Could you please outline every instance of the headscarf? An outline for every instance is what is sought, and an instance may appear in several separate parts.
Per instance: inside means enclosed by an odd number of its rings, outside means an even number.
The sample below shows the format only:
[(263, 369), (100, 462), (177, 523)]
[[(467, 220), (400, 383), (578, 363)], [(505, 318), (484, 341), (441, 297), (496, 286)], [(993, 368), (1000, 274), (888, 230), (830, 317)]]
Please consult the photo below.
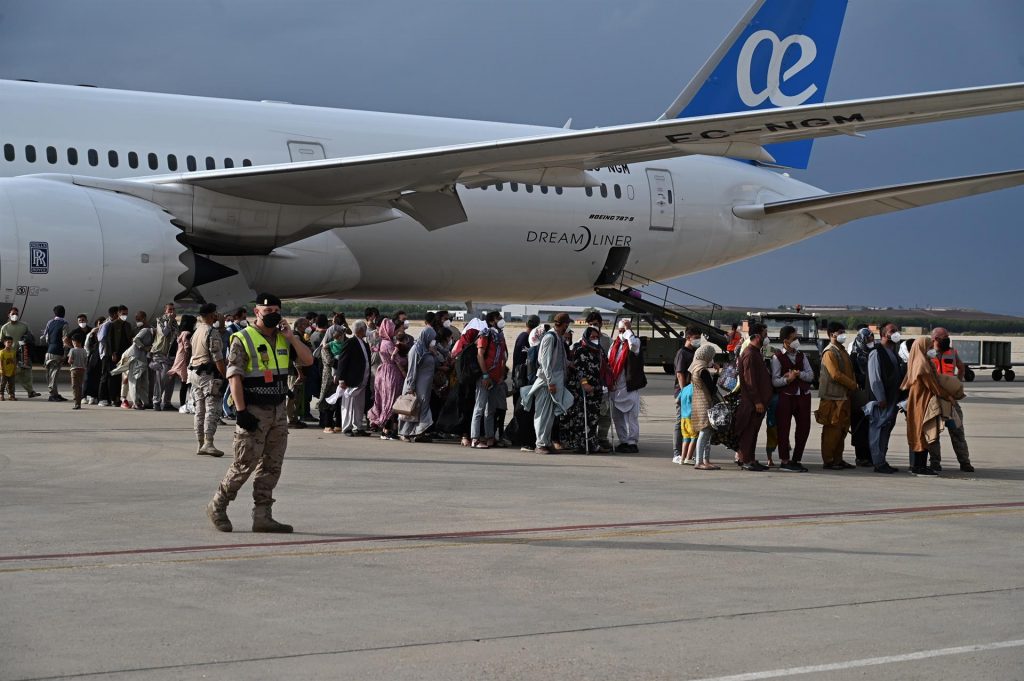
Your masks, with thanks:
[(859, 330), (853, 342), (851, 353), (853, 355), (862, 354), (866, 354), (869, 350), (866, 345), (868, 337), (872, 335), (871, 329), (865, 327), (865, 328)]
[(930, 339), (923, 337), (919, 337), (914, 342), (910, 351), (906, 375), (900, 389), (907, 390), (924, 376), (928, 374), (935, 375), (935, 371), (927, 353), (931, 343)]
[(600, 338), (600, 331), (594, 327), (588, 326), (581, 334), (581, 338), (578, 344), (588, 350), (595, 350), (601, 353)]
[(390, 357), (394, 354), (396, 345), (394, 341), (395, 329), (394, 322), (389, 318), (384, 318), (378, 328), (378, 333), (380, 340), (379, 351), (381, 355)]
[(488, 328), (486, 322), (478, 318), (474, 318), (468, 323), (462, 331), (462, 335), (464, 335), (471, 330), (475, 330), (479, 333), (484, 331)]
[(530, 347), (538, 347), (545, 332), (544, 328), (542, 326), (538, 326), (530, 332), (529, 339), (528, 339)]
[(711, 365), (716, 354), (721, 352), (720, 348), (713, 343), (703, 342), (695, 351), (693, 360), (690, 365), (689, 372), (693, 381), (696, 381), (700, 372), (704, 370), (710, 370)]
[(433, 327), (427, 326), (421, 332), (414, 346), (414, 348), (419, 358), (422, 358), (430, 352), (430, 344), (436, 340), (437, 335)]

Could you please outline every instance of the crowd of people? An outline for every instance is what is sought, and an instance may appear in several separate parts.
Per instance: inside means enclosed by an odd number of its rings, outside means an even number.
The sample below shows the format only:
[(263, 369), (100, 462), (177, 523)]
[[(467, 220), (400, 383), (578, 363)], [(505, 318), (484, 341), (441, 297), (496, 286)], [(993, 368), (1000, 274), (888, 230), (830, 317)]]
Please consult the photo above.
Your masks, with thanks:
[[(611, 337), (599, 312), (590, 312), (576, 340), (570, 315), (560, 312), (547, 325), (533, 315), (509, 349), (500, 312), (494, 311), (457, 329), (449, 311), (429, 312), (415, 338), (404, 310), (386, 316), (371, 306), (351, 325), (343, 313), (309, 313), (293, 322), (294, 336), (313, 358), (308, 365), (296, 360), (296, 348), (288, 348), (286, 415), (289, 428), (319, 427), (325, 433), (422, 443), (450, 439), (472, 448), (513, 447), (540, 453), (611, 453), (613, 425), (619, 454), (639, 452), (641, 392), (647, 384), (641, 346), (628, 318), (620, 319)], [(964, 369), (945, 329), (935, 329), (930, 338), (903, 340), (895, 323), (880, 324), (877, 339), (869, 327), (859, 328), (851, 343), (842, 324), (830, 323), (817, 377), (793, 326), (780, 329), (781, 347), (771, 348), (765, 326), (753, 323), (745, 340), (734, 324), (725, 350), (703, 340), (700, 328), (687, 328), (675, 362), (673, 461), (707, 471), (720, 468), (711, 462), (711, 446), (719, 443), (735, 450), (734, 462), (748, 472), (775, 469), (785, 472), (807, 472), (802, 459), (814, 417), (821, 426), (822, 464), (831, 471), (867, 466), (882, 474), (898, 471), (885, 459), (898, 415), (905, 414), (912, 472), (926, 476), (941, 470), (940, 432), (948, 429), (961, 470), (972, 471), (960, 405)], [(94, 321), (82, 314), (71, 324), (60, 305), (36, 340), (14, 307), (0, 332), (1, 397), (15, 400), (15, 384), (34, 397), (30, 346), (44, 345), (49, 401), (66, 401), (59, 389), (59, 372), (64, 365), (70, 369), (73, 409), (87, 405), (193, 413), (198, 455), (223, 456), (215, 441), (218, 427), (237, 417), (236, 401), (228, 387), (231, 338), (246, 340), (249, 311), (244, 307), (223, 314), (210, 302), (179, 318), (171, 302), (155, 320), (119, 305)], [(758, 461), (755, 449), (763, 424), (767, 429), (766, 463)], [(277, 361), (276, 355), (249, 339), (251, 353)], [(855, 462), (844, 460), (845, 440), (851, 433)], [(818, 409), (812, 412), (812, 384), (820, 380)], [(271, 369), (261, 369), (269, 386)]]
[[(902, 339), (898, 326), (888, 321), (878, 325), (878, 337), (864, 324), (850, 342), (843, 324), (834, 321), (827, 326), (828, 342), (821, 353), (817, 409), (812, 412), (812, 387), (816, 376), (795, 327), (785, 326), (778, 332), (782, 347), (772, 348), (764, 324), (751, 324), (748, 337), (741, 345), (735, 325), (728, 343), (739, 355), (725, 353), (717, 347), (702, 342), (700, 329), (687, 328), (683, 345), (675, 358), (678, 428), (674, 434), (674, 463), (693, 465), (698, 470), (721, 469), (709, 461), (710, 445), (716, 441), (725, 443), (735, 450), (734, 462), (745, 471), (766, 471), (775, 467), (774, 456), (777, 450), (780, 472), (808, 472), (802, 461), (813, 417), (821, 427), (821, 456), (824, 470), (845, 470), (863, 466), (885, 475), (899, 471), (887, 461), (891, 434), (901, 413), (905, 416), (911, 474), (928, 476), (942, 471), (940, 434), (948, 430), (961, 471), (973, 473), (959, 401), (965, 397), (961, 380), (966, 371), (944, 328), (935, 328), (929, 337)], [(766, 464), (758, 461), (755, 450), (760, 430), (766, 424)], [(844, 459), (846, 437), (850, 434), (856, 457), (852, 463)]]

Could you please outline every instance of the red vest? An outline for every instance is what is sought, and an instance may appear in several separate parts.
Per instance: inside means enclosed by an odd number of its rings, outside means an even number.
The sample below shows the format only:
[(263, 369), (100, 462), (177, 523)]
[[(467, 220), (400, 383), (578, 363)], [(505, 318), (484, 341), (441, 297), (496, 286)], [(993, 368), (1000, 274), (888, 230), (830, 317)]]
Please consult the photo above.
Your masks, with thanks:
[(933, 366), (938, 374), (953, 375), (957, 375), (957, 365), (958, 355), (955, 349), (951, 348), (937, 357), (931, 358)]
[[(795, 363), (791, 362), (787, 354), (779, 350), (775, 350), (775, 356), (780, 363), (782, 375), (792, 370), (803, 371), (804, 361), (804, 357), (802, 353), (797, 350)], [(794, 396), (801, 392), (805, 392), (809, 393), (811, 389), (811, 383), (804, 381), (798, 377), (795, 381), (777, 389), (779, 393)]]

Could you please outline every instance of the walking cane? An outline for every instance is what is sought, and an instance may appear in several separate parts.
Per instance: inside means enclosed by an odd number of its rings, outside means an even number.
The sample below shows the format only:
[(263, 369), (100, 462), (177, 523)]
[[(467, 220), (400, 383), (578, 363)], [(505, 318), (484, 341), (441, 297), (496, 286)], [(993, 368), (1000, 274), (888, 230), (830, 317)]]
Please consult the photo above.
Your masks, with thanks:
[(589, 434), (587, 410), (586, 392), (584, 389), (582, 392), (581, 399), (583, 400), (584, 422), (585, 444), (585, 450), (587, 455), (590, 455), (589, 446)]

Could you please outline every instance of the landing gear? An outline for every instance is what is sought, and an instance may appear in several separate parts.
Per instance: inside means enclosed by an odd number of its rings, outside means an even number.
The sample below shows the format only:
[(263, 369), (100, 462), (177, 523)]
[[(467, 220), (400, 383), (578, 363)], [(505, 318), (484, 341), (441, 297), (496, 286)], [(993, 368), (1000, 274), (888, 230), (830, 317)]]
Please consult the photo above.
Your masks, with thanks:
[(975, 373), (971, 368), (966, 368), (964, 376), (966, 382), (973, 382), (975, 379)]
[(1015, 372), (1011, 369), (1005, 369), (1004, 372), (1004, 376), (1006, 381), (1011, 382), (1015, 380)]
[(993, 381), (998, 381), (1002, 380), (1003, 376), (1003, 370), (997, 368), (992, 371), (992, 377)]
[(674, 364), (666, 363), (662, 365), (664, 373), (670, 375), (674, 374)]

